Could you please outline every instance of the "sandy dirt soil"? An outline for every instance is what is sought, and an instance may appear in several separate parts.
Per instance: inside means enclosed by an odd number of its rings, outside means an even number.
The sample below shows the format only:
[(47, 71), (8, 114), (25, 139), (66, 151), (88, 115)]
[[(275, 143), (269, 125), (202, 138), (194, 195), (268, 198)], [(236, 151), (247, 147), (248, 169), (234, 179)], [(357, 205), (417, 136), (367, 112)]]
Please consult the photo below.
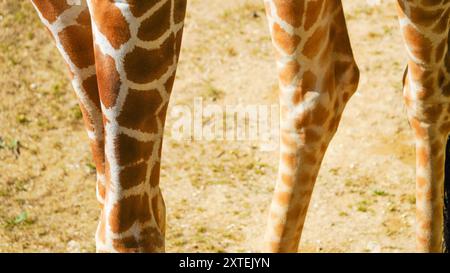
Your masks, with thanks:
[[(94, 236), (99, 210), (95, 195), (93, 165), (75, 96), (68, 82), (66, 68), (28, 1), (0, 0), (0, 252), (95, 252)], [(326, 155), (313, 196), (301, 244), (301, 252), (409, 252), (414, 250), (414, 147), (401, 96), (401, 79), (406, 58), (396, 21), (394, 1), (383, 1), (377, 6), (370, 6), (364, 1), (344, 0), (351, 39), (362, 76), (358, 91), (348, 104), (339, 129)], [(260, 246), (276, 175), (278, 154), (276, 150), (264, 151), (263, 144), (257, 141), (178, 141), (171, 137), (171, 128), (175, 120), (169, 116), (164, 144), (161, 182), (168, 210), (167, 252), (256, 252)], [(178, 73), (169, 112), (177, 105), (192, 106), (195, 97), (202, 97), (205, 104), (252, 104), (269, 105), (277, 103), (277, 80), (262, 0), (189, 0), (184, 42)]]

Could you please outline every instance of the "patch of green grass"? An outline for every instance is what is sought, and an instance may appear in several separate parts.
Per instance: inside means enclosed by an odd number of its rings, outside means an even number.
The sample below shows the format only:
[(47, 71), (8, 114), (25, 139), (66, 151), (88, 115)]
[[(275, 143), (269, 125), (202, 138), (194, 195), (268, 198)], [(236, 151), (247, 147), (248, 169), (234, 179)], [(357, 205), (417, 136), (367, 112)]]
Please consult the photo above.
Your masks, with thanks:
[(26, 114), (21, 113), (17, 115), (16, 119), (18, 123), (24, 125), (29, 123), (30, 121), (26, 115)]
[(370, 202), (366, 200), (365, 200), (358, 202), (356, 208), (359, 211), (364, 213), (369, 211)]
[(345, 217), (348, 216), (348, 213), (344, 211), (340, 211), (342, 212), (339, 212), (339, 216), (341, 217)]
[(382, 190), (374, 190), (373, 193), (375, 196), (388, 196), (388, 193)]
[(0, 149), (6, 149), (10, 150), (17, 158), (20, 154), (20, 150), (22, 146), (19, 140), (15, 139), (11, 139), (7, 140), (0, 137)]
[(25, 210), (18, 215), (14, 217), (10, 218), (5, 221), (5, 228), (8, 229), (12, 229), (20, 225), (28, 225), (34, 223), (34, 220), (30, 219), (28, 214)]
[(84, 165), (88, 168), (89, 172), (89, 173), (94, 174), (96, 173), (96, 167), (94, 163), (90, 162), (89, 162)]
[(82, 117), (82, 112), (79, 106), (77, 105), (73, 106), (70, 110), (71, 116), (74, 121), (76, 121), (81, 120), (83, 116)]
[(202, 94), (207, 98), (209, 98), (215, 101), (223, 97), (225, 93), (221, 90), (220, 89), (215, 87), (212, 83), (208, 81), (208, 82), (205, 83), (205, 92)]

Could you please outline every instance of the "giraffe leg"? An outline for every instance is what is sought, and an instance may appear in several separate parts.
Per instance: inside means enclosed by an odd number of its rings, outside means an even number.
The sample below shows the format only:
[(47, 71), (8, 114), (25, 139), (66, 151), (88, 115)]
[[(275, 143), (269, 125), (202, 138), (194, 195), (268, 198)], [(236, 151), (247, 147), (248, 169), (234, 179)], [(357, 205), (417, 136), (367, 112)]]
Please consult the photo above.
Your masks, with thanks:
[(70, 74), (73, 87), (76, 92), (83, 117), (90, 141), (90, 145), (97, 171), (97, 197), (100, 203), (103, 203), (104, 193), (104, 146), (102, 117), (96, 77), (92, 33), (91, 28), (89, 11), (85, 2), (81, 2), (81, 5), (69, 5), (66, 1), (56, 0), (33, 0), (32, 2), (36, 9), (42, 21), (52, 35), (57, 47), (64, 59), (69, 69)]
[(98, 252), (164, 252), (165, 214), (165, 207), (159, 186), (160, 159), (166, 111), (175, 75), (180, 47), (186, 4), (186, 0), (143, 1), (132, 0), (122, 1), (87, 0), (93, 21), (96, 67), (105, 131), (105, 158), (106, 188), (105, 203), (96, 236)]
[(404, 96), (409, 120), (415, 134), (416, 146), (416, 215), (417, 223), (416, 231), (417, 251), (422, 252), (438, 252), (442, 251), (443, 197), (444, 165), (445, 159), (445, 145), (450, 128), (450, 60), (448, 50), (450, 22), (450, 2), (441, 1), (398, 0), (398, 12), (401, 29), (409, 57), (404, 87)]
[(349, 40), (341, 2), (337, 0), (265, 0), (266, 8), (273, 41), (276, 50), (280, 84), (281, 130), (279, 172), (271, 207), (266, 239), (266, 250), (272, 252), (297, 252), (306, 213), (313, 188), (324, 154), (338, 126), (345, 105), (357, 88), (359, 72), (354, 60)]

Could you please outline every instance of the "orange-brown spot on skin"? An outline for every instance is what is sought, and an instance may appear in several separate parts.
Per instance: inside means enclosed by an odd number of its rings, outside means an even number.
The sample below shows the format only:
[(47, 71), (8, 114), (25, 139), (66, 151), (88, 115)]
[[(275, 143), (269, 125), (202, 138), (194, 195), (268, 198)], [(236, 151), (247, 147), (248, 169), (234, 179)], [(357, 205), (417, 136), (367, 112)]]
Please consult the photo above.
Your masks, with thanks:
[(289, 133), (281, 132), (281, 140), (283, 144), (289, 147), (294, 149), (295, 148), (298, 146), (296, 142), (293, 138)]
[(279, 73), (279, 79), (283, 85), (287, 85), (290, 84), (297, 75), (299, 73), (300, 67), (299, 63), (296, 61), (289, 61), (281, 70)]
[(299, 218), (303, 216), (304, 216), (305, 208), (305, 207), (303, 204), (299, 203), (289, 208), (286, 218), (287, 216), (288, 222), (286, 226), (290, 227), (295, 230), (296, 223), (298, 223)]
[(82, 86), (84, 90), (89, 98), (99, 110), (101, 110), (100, 105), (99, 91), (98, 86), (97, 77), (98, 76), (94, 75), (90, 77), (83, 81)]
[(160, 171), (160, 162), (155, 162), (152, 169), (150, 179), (150, 183), (152, 187), (157, 187), (159, 185)]
[(120, 173), (120, 183), (123, 189), (128, 189), (136, 186), (140, 184), (145, 183), (146, 174), (147, 170), (147, 162), (142, 162), (138, 164), (125, 167)]
[(301, 134), (302, 129), (310, 124), (311, 124), (312, 118), (311, 111), (309, 110), (305, 110), (304, 112), (300, 113), (299, 114), (295, 119), (295, 126), (298, 132)]
[(283, 154), (282, 157), (283, 162), (290, 168), (292, 169), (296, 167), (297, 163), (297, 159), (295, 154)]
[(147, 193), (141, 195), (135, 195), (124, 198), (120, 200), (115, 204), (111, 210), (109, 217), (109, 221), (111, 230), (116, 233), (126, 232), (135, 222), (143, 223), (150, 220), (152, 216), (151, 215), (149, 200)]
[(323, 154), (325, 154), (325, 153), (327, 149), (327, 144), (325, 143), (323, 143), (320, 148), (320, 152)]
[[(426, 89), (429, 91), (434, 89), (434, 84), (435, 78), (434, 71), (425, 69), (424, 67), (414, 62), (409, 62), (408, 67), (408, 72), (409, 72), (408, 76), (415, 81), (416, 81), (420, 82), (424, 89)], [(420, 98), (424, 98), (426, 97), (422, 97)]]
[(425, 195), (424, 191), (423, 190), (416, 193), (416, 201), (419, 202), (419, 203), (424, 201)]
[(450, 131), (450, 122), (444, 122), (440, 127), (440, 129), (439, 129), (442, 134), (448, 134)]
[(442, 9), (428, 10), (424, 11), (421, 7), (417, 7), (410, 4), (409, 9), (409, 17), (411, 21), (415, 24), (425, 27), (429, 27), (430, 26), (436, 22), (436, 18), (440, 18), (440, 16), (442, 13)]
[(59, 39), (64, 49), (64, 50), (76, 67), (81, 68), (85, 68), (90, 66), (94, 64), (94, 53), (92, 39), (92, 34), (90, 28), (78, 25), (74, 25), (64, 28), (58, 35)]
[(160, 232), (154, 228), (146, 228), (141, 231), (137, 238), (130, 236), (118, 239), (113, 239), (113, 246), (116, 251), (123, 253), (131, 253), (144, 252), (151, 253), (155, 252), (164, 245), (164, 242)]
[(140, 91), (138, 90), (130, 90), (124, 104), (123, 109), (117, 120), (121, 126), (124, 126), (131, 129), (139, 130), (143, 132), (150, 133), (158, 133), (158, 126), (157, 122), (158, 116), (157, 110), (161, 105), (162, 99), (157, 90)]
[(305, 132), (305, 143), (312, 143), (316, 142), (320, 140), (320, 136), (315, 130), (311, 129), (306, 129)]
[(274, 227), (274, 232), (277, 237), (281, 237), (283, 234), (285, 230), (285, 225), (282, 223), (276, 223)]
[(426, 179), (422, 177), (417, 177), (416, 182), (418, 187), (421, 188), (425, 187), (427, 184), (428, 183)]
[(152, 208), (156, 223), (157, 223), (159, 228), (164, 235), (165, 232), (165, 206), (163, 198), (161, 194), (157, 194), (152, 200)]
[(323, 125), (327, 120), (329, 116), (329, 113), (327, 108), (326, 108), (321, 104), (317, 104), (317, 105), (314, 110), (314, 114), (312, 116), (312, 123), (313, 123), (320, 126), (321, 125)]
[(117, 138), (115, 145), (115, 152), (119, 165), (127, 165), (135, 163), (142, 160), (147, 161), (150, 157), (153, 150), (154, 142), (141, 142), (124, 134), (120, 134)]
[(422, 167), (426, 167), (428, 165), (429, 159), (429, 155), (427, 150), (423, 147), (419, 147), (417, 150), (417, 154), (418, 166)]
[(302, 101), (303, 101), (304, 96), (307, 92), (314, 91), (316, 87), (317, 82), (317, 78), (315, 74), (312, 72), (308, 70), (303, 73), (301, 81), (299, 88), (295, 91), (293, 99), (293, 104), (297, 104)]
[(335, 15), (333, 26), (329, 33), (329, 40), (331, 44), (332, 40), (333, 48), (334, 52), (343, 54), (349, 56), (353, 57), (353, 55), (349, 37), (342, 5), (340, 5), (336, 8), (339, 8), (339, 12)]
[(85, 9), (84, 11), (80, 13), (76, 20), (78, 24), (91, 27), (91, 17), (89, 11), (89, 9)]
[(119, 239), (114, 239), (113, 241), (113, 245), (114, 249), (121, 253), (136, 253), (140, 252), (140, 248), (139, 244), (137, 240), (134, 236), (130, 236)]
[(93, 161), (94, 161), (96, 167), (96, 171), (100, 174), (104, 174), (105, 172), (105, 160), (104, 145), (104, 141), (102, 138), (101, 140), (97, 140), (91, 141), (91, 149), (93, 157)]
[(447, 10), (436, 16), (435, 18), (439, 18), (439, 19), (438, 23), (435, 24), (433, 29), (432, 30), (433, 33), (440, 34), (446, 32), (448, 32), (448, 19), (450, 16), (450, 11), (449, 9), (445, 9)]
[(82, 116), (85, 126), (86, 129), (90, 131), (94, 131), (93, 121), (91, 117), (86, 109), (82, 103), (80, 102), (79, 104), (80, 110), (82, 114)]
[(116, 64), (114, 59), (108, 55), (103, 55), (98, 47), (95, 52), (96, 58), (96, 67), (97, 73), (98, 85), (100, 96), (101, 101), (106, 108), (109, 108), (115, 105), (118, 96), (120, 91), (121, 83), (120, 76), (116, 69)]
[(160, 1), (158, 0), (148, 0), (144, 1), (138, 0), (127, 0), (127, 1), (129, 4), (130, 11), (132, 12), (133, 16), (138, 17), (142, 16), (156, 4)]
[(283, 174), (282, 173), (281, 178), (282, 183), (288, 187), (292, 187), (294, 185), (294, 181), (292, 176), (290, 175)]
[(108, 40), (112, 46), (116, 49), (120, 48), (120, 46), (128, 41), (131, 37), (128, 23), (123, 15), (121, 11), (114, 3), (110, 1), (98, 0), (92, 0), (92, 6), (94, 7), (93, 14), (93, 18), (99, 30)]
[(273, 26), (273, 38), (276, 44), (287, 54), (293, 54), (297, 48), (300, 42), (300, 37), (296, 35), (291, 35), (284, 30), (279, 24), (275, 23)]
[(271, 211), (269, 214), (269, 218), (273, 221), (276, 221), (279, 217), (275, 212)]
[[(325, 68), (324, 68), (322, 77), (323, 77), (322, 81), (321, 90), (328, 93), (330, 97), (332, 97), (336, 96), (335, 89), (336, 91), (336, 72), (334, 68), (334, 66), (329, 66)], [(334, 101), (334, 108), (331, 109), (337, 109), (337, 101)]]
[[(308, 31), (314, 24), (318, 22), (319, 17), (322, 6), (325, 1), (307, 1), (307, 5), (305, 14), (306, 16), (304, 26), (305, 31)], [(298, 1), (293, 1), (296, 2), (300, 2)]]
[(310, 165), (314, 165), (315, 164), (317, 160), (314, 153), (310, 152), (304, 152), (302, 155), (302, 161), (306, 164)]
[(309, 172), (303, 172), (298, 176), (297, 180), (298, 178), (299, 183), (305, 184), (309, 184), (311, 182), (312, 176)]
[(339, 119), (335, 116), (331, 118), (327, 127), (328, 132), (334, 132), (338, 125), (339, 120), (337, 120)]
[(154, 252), (158, 249), (164, 248), (164, 237), (162, 232), (156, 228), (152, 227), (151, 227), (144, 229), (141, 233), (142, 243), (141, 243), (144, 247), (144, 252)]
[(325, 39), (327, 32), (328, 31), (326, 27), (320, 27), (315, 30), (315, 32), (309, 38), (305, 44), (303, 49), (302, 51), (303, 55), (310, 59), (314, 59), (318, 54), (324, 43), (323, 42)]
[(430, 55), (432, 51), (432, 42), (416, 29), (409, 25), (403, 27), (403, 31), (405, 39), (413, 55), (417, 58), (427, 63), (431, 62), (430, 61)]
[(171, 5), (172, 1), (168, 1), (150, 17), (143, 21), (138, 31), (138, 38), (145, 41), (150, 41), (155, 40), (161, 36), (170, 29), (171, 11)]
[(269, 244), (270, 252), (279, 252), (279, 251), (281, 248), (281, 243), (279, 242), (270, 242)]
[(279, 192), (275, 194), (275, 197), (278, 203), (279, 204), (283, 206), (284, 206), (288, 205), (291, 199), (291, 194), (286, 192)]
[(40, 0), (33, 0), (34, 4), (45, 19), (52, 23), (57, 20), (58, 16), (71, 7), (72, 6), (68, 5), (66, 1), (56, 0), (48, 0), (44, 1)]
[(187, 1), (185, 0), (177, 0), (176, 2), (175, 0), (174, 15), (174, 22), (177, 24), (182, 22), (183, 21), (184, 21), (187, 4)]
[(305, 11), (304, 12), (305, 6), (305, 1), (293, 1), (277, 0), (272, 2), (275, 4), (277, 14), (281, 18), (287, 23), (296, 28), (301, 26), (304, 17)]
[(347, 102), (356, 89), (359, 81), (359, 70), (355, 63), (346, 61), (336, 61), (334, 64), (334, 69), (335, 73), (334, 73), (338, 87), (343, 86), (343, 89), (346, 90), (342, 97), (344, 102)]
[(427, 133), (425, 129), (421, 126), (419, 121), (415, 118), (411, 118), (410, 122), (411, 126), (413, 129), (417, 137), (421, 139), (425, 137), (426, 137)]
[(128, 79), (137, 83), (147, 83), (156, 80), (166, 73), (168, 69), (174, 62), (175, 50), (175, 38), (172, 34), (161, 46), (160, 48), (153, 50), (147, 50), (143, 48), (137, 47), (130, 53), (125, 56), (124, 64)]
[(428, 244), (428, 239), (425, 237), (418, 235), (416, 237), (417, 242), (419, 245), (420, 246), (424, 246)]
[(424, 110), (424, 115), (427, 121), (434, 122), (438, 120), (442, 112), (443, 108), (442, 104), (436, 104), (426, 107), (425, 112)]

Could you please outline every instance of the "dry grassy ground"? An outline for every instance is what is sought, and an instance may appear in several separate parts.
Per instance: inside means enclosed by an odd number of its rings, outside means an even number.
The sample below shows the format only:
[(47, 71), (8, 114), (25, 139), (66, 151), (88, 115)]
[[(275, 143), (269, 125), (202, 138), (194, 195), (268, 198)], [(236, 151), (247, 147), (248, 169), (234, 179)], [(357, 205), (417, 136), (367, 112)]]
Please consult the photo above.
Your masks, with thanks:
[[(95, 250), (93, 237), (100, 208), (95, 199), (94, 170), (75, 97), (66, 77), (66, 68), (28, 1), (0, 0), (0, 252), (59, 252), (76, 251), (89, 252)], [(370, 7), (365, 1), (344, 0), (352, 44), (362, 73), (359, 90), (349, 103), (337, 134), (327, 153), (315, 189), (302, 240), (303, 252), (397, 252), (414, 251), (414, 148), (401, 97), (401, 80), (405, 58), (395, 16), (394, 1), (385, 1), (379, 6)], [(262, 152), (258, 142), (235, 142), (213, 141), (181, 142), (172, 139), (167, 129), (163, 152), (162, 177), (161, 181), (168, 211), (167, 251), (172, 252), (240, 252), (257, 251), (260, 246), (277, 166), (277, 151)], [(205, 103), (232, 104), (277, 104), (277, 81), (262, 0), (190, 0), (183, 48), (171, 105), (192, 105), (194, 97), (203, 97)], [(167, 128), (175, 121), (169, 117)]]

